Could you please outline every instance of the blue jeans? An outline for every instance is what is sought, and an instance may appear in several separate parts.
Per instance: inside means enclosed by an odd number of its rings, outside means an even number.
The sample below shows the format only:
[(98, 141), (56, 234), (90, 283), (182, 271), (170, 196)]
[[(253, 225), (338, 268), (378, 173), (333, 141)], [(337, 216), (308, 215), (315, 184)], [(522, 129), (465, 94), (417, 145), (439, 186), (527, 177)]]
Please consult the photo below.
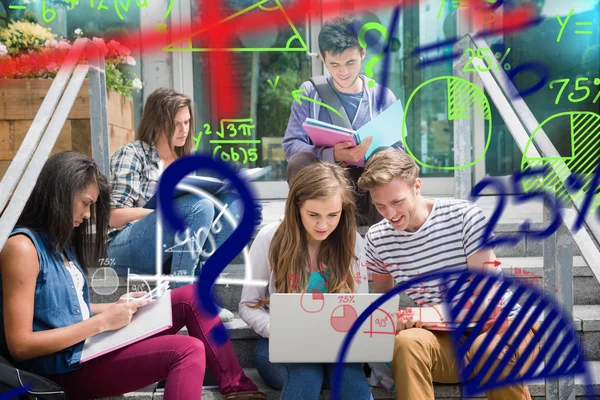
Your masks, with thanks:
[[(217, 207), (208, 199), (192, 194), (188, 194), (174, 200), (176, 213), (181, 216), (189, 230), (185, 232), (173, 232), (167, 224), (163, 222), (163, 272), (174, 275), (193, 276), (200, 259), (206, 260), (228, 237), (234, 228), (223, 215), (216, 223), (212, 223), (219, 213)], [(129, 224), (112, 238), (108, 244), (107, 253), (108, 258), (114, 260), (114, 267), (120, 275), (124, 275), (129, 267), (131, 272), (140, 275), (155, 274), (156, 268), (156, 214), (154, 211), (137, 222)], [(237, 221), (243, 212), (243, 204), (237, 195), (227, 192), (218, 196), (219, 200), (227, 205), (226, 209)], [(208, 242), (209, 231), (212, 237)]]
[[(254, 362), (257, 370), (265, 382), (274, 388), (281, 391), (281, 400), (317, 400), (322, 388), (330, 389), (332, 385), (335, 367), (336, 363), (270, 363), (269, 358), (269, 339), (259, 338), (255, 348)], [(366, 400), (373, 399), (370, 387), (366, 379), (362, 364), (345, 363), (341, 387), (341, 400)]]

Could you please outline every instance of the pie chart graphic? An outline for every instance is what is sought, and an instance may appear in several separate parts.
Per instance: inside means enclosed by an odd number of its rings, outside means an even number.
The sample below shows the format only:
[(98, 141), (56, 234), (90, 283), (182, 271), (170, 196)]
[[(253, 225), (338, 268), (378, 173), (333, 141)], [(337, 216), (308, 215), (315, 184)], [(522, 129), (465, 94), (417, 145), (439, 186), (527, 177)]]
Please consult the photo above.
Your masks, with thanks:
[(321, 311), (324, 307), (325, 303), (325, 299), (323, 293), (316, 289), (313, 289), (312, 293), (303, 292), (301, 296), (300, 304), (302, 309), (307, 313), (317, 313)]
[[(417, 87), (411, 94), (406, 103), (402, 126), (402, 140), (407, 153), (421, 166), (435, 170), (454, 170), (470, 168), (483, 159), (490, 145), (492, 130), (492, 120), (490, 102), (482, 89), (467, 80), (452, 76), (440, 76), (428, 80)], [(441, 96), (440, 98), (447, 97), (447, 101), (441, 102), (446, 106), (435, 108), (435, 112), (445, 116), (432, 125), (434, 132), (434, 142), (443, 143), (437, 152), (451, 152), (451, 128), (457, 120), (468, 120), (476, 116), (482, 119), (487, 127), (487, 131), (484, 150), (472, 162), (465, 164), (444, 166), (429, 164), (419, 159), (422, 155), (416, 140), (412, 136), (407, 134), (408, 128), (407, 119), (411, 112), (411, 103), (413, 108), (420, 108), (421, 101), (431, 95)], [(418, 143), (422, 140), (419, 136)], [(445, 126), (450, 134), (446, 132)], [(437, 128), (433, 128), (434, 124)]]
[[(571, 194), (572, 200), (576, 202), (584, 201), (588, 192), (597, 190), (591, 184), (600, 159), (600, 114), (593, 112), (561, 112), (550, 116), (535, 128), (527, 142), (523, 152), (520, 170), (524, 171), (535, 168), (549, 167), (556, 172), (522, 179), (525, 192), (542, 191), (554, 192), (559, 200), (569, 202), (567, 191)], [(567, 154), (550, 157), (540, 157), (535, 146), (534, 138), (537, 132), (561, 132), (563, 140), (570, 144), (570, 148)], [(598, 213), (597, 208), (600, 204), (600, 195), (596, 192), (590, 205), (590, 213)], [(577, 186), (568, 186), (569, 176), (574, 173), (581, 179), (581, 184)]]
[(119, 280), (118, 276), (116, 272), (113, 268), (107, 267), (103, 267), (95, 271), (92, 277), (91, 282), (91, 286), (95, 293), (102, 295), (110, 295), (117, 291), (119, 284)]
[(358, 316), (356, 310), (350, 305), (345, 304), (339, 306), (334, 309), (332, 313), (330, 318), (330, 322), (332, 327), (335, 331), (344, 333), (349, 331), (353, 323), (357, 320)]

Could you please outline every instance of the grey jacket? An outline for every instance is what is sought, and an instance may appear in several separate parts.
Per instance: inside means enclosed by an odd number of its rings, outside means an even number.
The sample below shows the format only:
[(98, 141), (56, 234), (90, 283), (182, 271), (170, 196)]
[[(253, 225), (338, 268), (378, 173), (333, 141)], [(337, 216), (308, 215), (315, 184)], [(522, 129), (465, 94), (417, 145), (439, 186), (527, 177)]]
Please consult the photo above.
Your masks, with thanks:
[[(290, 117), (282, 144), (286, 160), (290, 160), (293, 155), (300, 152), (312, 152), (322, 161), (334, 162), (333, 147), (323, 147), (313, 145), (308, 135), (303, 129), (302, 124), (307, 117), (315, 119), (328, 123), (332, 123), (327, 109), (313, 102), (302, 99), (302, 105), (295, 100), (292, 104)], [(366, 88), (352, 125), (356, 131), (395, 102), (396, 99), (392, 91), (376, 83), (372, 89), (367, 86), (369, 78), (360, 74)], [(306, 81), (301, 86), (304, 91), (303, 95), (318, 101), (322, 101), (311, 81)], [(382, 104), (376, 104), (379, 100), (381, 91), (385, 91)], [(401, 141), (392, 147), (401, 146)], [(330, 75), (328, 79), (330, 83), (332, 79)]]

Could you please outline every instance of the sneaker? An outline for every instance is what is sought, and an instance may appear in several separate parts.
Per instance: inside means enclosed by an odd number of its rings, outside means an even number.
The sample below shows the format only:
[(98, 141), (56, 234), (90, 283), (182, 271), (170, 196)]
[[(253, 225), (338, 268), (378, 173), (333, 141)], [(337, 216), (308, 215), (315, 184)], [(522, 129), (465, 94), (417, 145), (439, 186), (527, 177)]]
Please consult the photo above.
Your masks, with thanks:
[(226, 309), (220, 309), (219, 314), (219, 316), (222, 322), (224, 323), (228, 323), (233, 321), (234, 319), (234, 314), (230, 311)]

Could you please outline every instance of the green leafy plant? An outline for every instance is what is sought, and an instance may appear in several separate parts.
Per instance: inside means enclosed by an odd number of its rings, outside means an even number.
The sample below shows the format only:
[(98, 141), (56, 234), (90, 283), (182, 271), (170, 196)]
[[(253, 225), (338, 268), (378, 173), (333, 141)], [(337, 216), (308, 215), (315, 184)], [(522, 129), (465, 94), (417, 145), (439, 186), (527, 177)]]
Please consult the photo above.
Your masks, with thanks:
[(0, 41), (8, 48), (8, 53), (12, 55), (19, 54), (26, 52), (37, 52), (42, 50), (46, 41), (54, 40), (55, 36), (49, 28), (43, 27), (38, 24), (25, 21), (14, 21), (9, 23), (8, 27), (0, 31)]
[[(5, 28), (0, 30), (0, 62), (13, 62), (11, 72), (0, 77), (5, 78), (21, 78), (30, 79), (55, 77), (62, 63), (72, 45), (70, 41), (64, 38), (56, 41), (57, 35), (53, 34), (50, 29), (28, 21), (13, 21)], [(131, 55), (130, 49), (114, 40), (107, 43), (101, 38), (93, 37), (92, 41), (105, 56), (106, 89), (117, 92), (126, 97), (131, 98), (133, 90), (140, 90), (143, 85), (138, 76), (132, 71), (131, 66), (136, 66), (136, 61)], [(74, 33), (75, 38), (83, 37), (82, 29), (76, 29)], [(36, 64), (35, 68), (30, 67), (34, 63)], [(21, 65), (28, 68), (20, 68)]]

